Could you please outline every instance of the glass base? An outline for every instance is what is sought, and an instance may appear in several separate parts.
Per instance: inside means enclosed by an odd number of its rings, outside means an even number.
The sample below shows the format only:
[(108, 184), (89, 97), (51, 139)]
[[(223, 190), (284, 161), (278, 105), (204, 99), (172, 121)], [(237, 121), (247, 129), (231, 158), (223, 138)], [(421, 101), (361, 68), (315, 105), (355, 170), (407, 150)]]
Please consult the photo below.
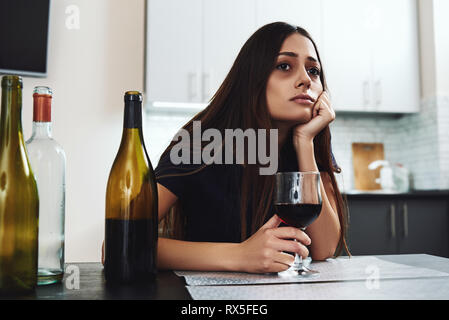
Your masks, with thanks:
[(311, 262), (311, 258), (309, 257), (301, 261), (298, 256), (299, 255), (295, 255), (295, 259), (294, 263), (290, 266), (290, 268), (284, 271), (278, 273), (279, 276), (284, 277), (292, 277), (311, 278), (315, 278), (319, 277), (319, 272), (311, 269), (309, 267)]
[(48, 285), (60, 282), (62, 281), (64, 273), (60, 270), (52, 270), (39, 268), (38, 271), (37, 284), (38, 286), (43, 285)]

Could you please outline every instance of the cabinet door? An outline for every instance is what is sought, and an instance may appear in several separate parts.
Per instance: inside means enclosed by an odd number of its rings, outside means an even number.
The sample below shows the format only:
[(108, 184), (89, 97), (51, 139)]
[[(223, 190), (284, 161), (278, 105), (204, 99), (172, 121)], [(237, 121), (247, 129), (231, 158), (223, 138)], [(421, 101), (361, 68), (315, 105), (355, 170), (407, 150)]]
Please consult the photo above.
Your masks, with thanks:
[(201, 102), (201, 82), (202, 42), (202, 9), (201, 0), (180, 1), (176, 0), (148, 0), (147, 18), (147, 70), (146, 93), (149, 101), (181, 102)]
[(366, 107), (373, 103), (370, 93), (371, 89), (371, 46), (369, 18), (370, 13), (368, 9), (374, 0), (361, 1), (357, 0), (323, 0), (322, 16), (323, 26), (323, 47), (322, 51), (323, 67), (328, 84), (332, 104), (335, 111), (365, 111)]
[(396, 233), (397, 209), (395, 203), (387, 200), (357, 199), (350, 199), (348, 204), (350, 217), (347, 238), (348, 244), (351, 254), (356, 255), (371, 255), (396, 254), (397, 250), (397, 231)]
[(373, 41), (377, 44), (373, 48), (373, 80), (372, 92), (375, 105), (375, 111), (388, 112), (418, 112), (420, 100), (419, 67), (418, 28), (417, 5), (416, 1), (406, 0), (377, 0), (376, 4), (377, 8), (373, 30)]
[(259, 28), (266, 24), (280, 21), (299, 26), (307, 30), (311, 35), (320, 50), (322, 32), (321, 27), (321, 10), (322, 0), (316, 0), (312, 1), (308, 0), (275, 0), (256, 0), (256, 22), (257, 28)]
[(449, 215), (448, 200), (436, 198), (434, 199), (411, 199), (401, 202), (400, 221), (398, 230), (399, 232), (399, 250), (401, 254), (416, 254), (420, 253), (431, 254), (439, 256), (449, 257)]
[(255, 0), (229, 0), (225, 1), (219, 0), (203, 0), (204, 19), (203, 32), (203, 68), (201, 76), (201, 100), (207, 103), (215, 93), (225, 78), (240, 50), (246, 41), (255, 31), (255, 17), (254, 12), (255, 4)]

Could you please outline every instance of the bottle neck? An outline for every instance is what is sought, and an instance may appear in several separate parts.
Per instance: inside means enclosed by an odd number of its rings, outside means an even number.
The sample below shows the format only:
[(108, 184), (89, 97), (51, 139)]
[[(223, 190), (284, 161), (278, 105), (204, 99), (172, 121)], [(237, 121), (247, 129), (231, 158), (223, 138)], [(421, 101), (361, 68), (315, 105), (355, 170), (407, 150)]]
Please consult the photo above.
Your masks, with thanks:
[(142, 102), (138, 101), (126, 101), (125, 103), (124, 118), (124, 129), (137, 129), (142, 130)]
[(32, 137), (36, 139), (41, 139), (52, 138), (52, 123), (50, 122), (41, 122), (33, 121), (32, 132)]
[(121, 145), (125, 148), (130, 148), (135, 151), (141, 147), (146, 151), (143, 137), (142, 128), (142, 101), (125, 101), (124, 120), (124, 127), (122, 137)]
[(10, 142), (17, 139), (22, 139), (22, 124), (21, 120), (22, 102), (22, 89), (17, 87), (8, 87), (4, 86), (6, 87), (2, 87), (1, 109), (0, 122), (0, 137), (2, 140), (6, 139)]

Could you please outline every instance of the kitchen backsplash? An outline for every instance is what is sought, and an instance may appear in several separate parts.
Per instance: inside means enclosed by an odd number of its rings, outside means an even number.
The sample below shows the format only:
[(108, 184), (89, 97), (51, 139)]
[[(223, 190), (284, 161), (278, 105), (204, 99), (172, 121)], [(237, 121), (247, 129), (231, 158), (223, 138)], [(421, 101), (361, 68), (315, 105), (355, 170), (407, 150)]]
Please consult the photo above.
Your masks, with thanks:
[[(435, 98), (429, 98), (421, 101), (421, 113), (399, 117), (338, 114), (336, 119), (331, 125), (333, 151), (336, 159), (342, 170), (342, 174), (336, 176), (341, 190), (349, 191), (353, 189), (352, 151), (351, 146), (352, 142), (383, 143), (384, 147), (385, 158), (392, 163), (400, 163), (410, 170), (412, 178), (411, 187), (415, 189), (449, 189), (449, 95)], [(148, 115), (146, 119), (144, 129), (146, 142), (150, 158), (154, 167), (157, 165), (160, 155), (178, 130), (189, 120), (192, 116), (180, 116)]]

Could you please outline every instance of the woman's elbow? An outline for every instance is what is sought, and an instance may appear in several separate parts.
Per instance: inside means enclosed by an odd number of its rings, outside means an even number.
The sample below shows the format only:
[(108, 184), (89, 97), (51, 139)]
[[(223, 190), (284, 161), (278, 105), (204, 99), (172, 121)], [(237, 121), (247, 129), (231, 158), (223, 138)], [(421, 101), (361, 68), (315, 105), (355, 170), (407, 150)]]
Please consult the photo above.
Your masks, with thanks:
[(323, 261), (329, 258), (333, 258), (334, 257), (334, 253), (328, 252), (329, 253), (312, 254), (312, 260), (315, 261)]
[(313, 261), (323, 261), (330, 258), (334, 258), (335, 257), (335, 253), (337, 248), (332, 246), (333, 247), (325, 248), (324, 248), (320, 250), (312, 250), (311, 255)]

